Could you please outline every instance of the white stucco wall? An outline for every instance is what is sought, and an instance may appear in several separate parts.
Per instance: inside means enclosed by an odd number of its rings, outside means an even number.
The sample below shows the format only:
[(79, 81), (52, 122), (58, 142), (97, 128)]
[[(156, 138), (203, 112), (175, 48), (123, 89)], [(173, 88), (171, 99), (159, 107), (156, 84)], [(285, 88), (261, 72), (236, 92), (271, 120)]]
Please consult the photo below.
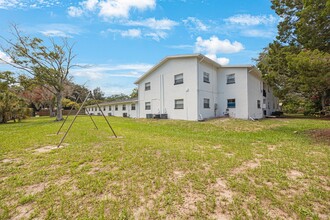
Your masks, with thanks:
[[(263, 98), (264, 100), (263, 93), (263, 83), (261, 77), (256, 73), (252, 72), (248, 73), (248, 107), (249, 117), (255, 118), (259, 119), (264, 117), (263, 112)], [(258, 100), (260, 100), (260, 108), (258, 108), (257, 101)]]
[[(219, 102), (219, 111), (221, 115), (225, 114), (227, 109), (230, 117), (245, 119), (248, 119), (248, 105), (247, 72), (247, 67), (238, 68), (240, 67), (229, 67), (227, 68), (221, 68), (219, 71), (218, 80)], [(235, 73), (235, 84), (227, 84), (227, 75)], [(227, 108), (227, 103), (227, 99), (235, 99), (236, 103), (236, 108)]]
[[(136, 102), (135, 105), (136, 106), (135, 110), (133, 110), (131, 109), (132, 105), (132, 103), (117, 103), (119, 104), (99, 104), (105, 116), (112, 116), (123, 117), (123, 113), (127, 113), (127, 117), (136, 118), (137, 118), (138, 106), (138, 105)], [(98, 115), (102, 115), (100, 110), (96, 107), (98, 106), (88, 106), (86, 107), (88, 111), (85, 110), (85, 113), (88, 114)], [(126, 106), (126, 110), (123, 110), (123, 105), (125, 104)], [(116, 105), (118, 106), (118, 110), (116, 112), (115, 107)], [(110, 111), (109, 106), (111, 106), (111, 110)]]
[[(218, 102), (218, 71), (217, 67), (209, 63), (203, 62), (198, 62), (198, 107), (200, 119), (203, 118), (210, 118), (220, 116), (219, 108), (215, 112), (215, 104), (219, 105)], [(209, 83), (207, 83), (203, 81), (204, 73), (205, 72), (209, 73)], [(204, 108), (204, 100), (205, 98), (210, 100), (210, 108)]]
[[(140, 82), (138, 87), (139, 95), (139, 102), (140, 110), (139, 115), (141, 118), (145, 118), (147, 114), (167, 114), (169, 119), (197, 120), (197, 81), (196, 83), (197, 75), (197, 58), (193, 57), (191, 58), (184, 58), (170, 59), (167, 61), (152, 73)], [(174, 76), (183, 73), (183, 84), (174, 85)], [(184, 99), (184, 109), (175, 109), (175, 99)], [(151, 102), (151, 110), (145, 110), (145, 102)], [(151, 85), (151, 89), (145, 92), (145, 85), (148, 81)]]

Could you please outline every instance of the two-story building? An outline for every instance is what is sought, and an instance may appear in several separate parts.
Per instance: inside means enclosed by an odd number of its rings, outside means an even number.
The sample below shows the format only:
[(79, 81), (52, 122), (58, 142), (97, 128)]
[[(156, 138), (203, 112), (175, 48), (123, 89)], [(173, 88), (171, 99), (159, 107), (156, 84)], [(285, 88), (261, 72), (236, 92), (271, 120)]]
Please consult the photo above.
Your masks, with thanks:
[[(251, 65), (232, 65), (223, 66), (216, 62), (201, 54), (169, 56), (162, 60), (143, 75), (134, 83), (138, 85), (138, 99), (136, 102), (136, 115), (130, 114), (130, 117), (144, 118), (148, 118), (152, 117), (187, 120), (194, 120), (194, 121), (223, 116), (245, 119), (252, 119), (262, 118), (277, 110), (278, 106), (278, 99), (272, 94), (272, 89), (263, 82), (261, 73), (257, 68)], [(107, 105), (113, 105), (113, 103), (108, 103)], [(95, 114), (93, 110), (89, 112)]]

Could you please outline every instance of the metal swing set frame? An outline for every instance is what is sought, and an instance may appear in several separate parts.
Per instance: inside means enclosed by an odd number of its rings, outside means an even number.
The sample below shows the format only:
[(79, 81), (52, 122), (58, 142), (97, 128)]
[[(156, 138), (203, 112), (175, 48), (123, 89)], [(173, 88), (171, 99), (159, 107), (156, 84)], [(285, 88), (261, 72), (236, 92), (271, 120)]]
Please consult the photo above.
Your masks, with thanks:
[[(66, 137), (73, 125), (76, 119), (83, 108), (86, 102), (90, 97), (95, 100), (96, 100), (91, 91), (90, 90), (88, 94), (86, 97), (83, 102), (78, 111), (75, 115), (74, 118), (68, 128), (57, 147), (58, 148), (60, 147)], [(116, 139), (117, 137), (117, 136), (111, 125), (105, 115), (98, 103), (96, 103), (97, 106), (112, 132), (115, 137)], [(72, 106), (69, 112), (64, 120), (61, 126), (56, 134), (58, 135), (63, 127), (68, 118), (72, 111), (74, 106)], [(86, 108), (87, 114), (88, 114), (96, 129), (98, 130), (98, 128), (95, 122), (92, 117), (92, 115), (90, 115), (88, 110)], [(78, 96), (76, 100), (77, 101), (78, 101), (80, 97)]]

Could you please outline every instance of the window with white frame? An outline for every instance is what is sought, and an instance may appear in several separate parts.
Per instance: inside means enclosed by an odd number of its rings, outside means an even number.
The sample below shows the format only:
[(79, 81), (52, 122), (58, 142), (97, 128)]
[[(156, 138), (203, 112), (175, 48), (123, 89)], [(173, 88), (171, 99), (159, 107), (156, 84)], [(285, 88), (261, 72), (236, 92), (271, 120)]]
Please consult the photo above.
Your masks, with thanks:
[(118, 111), (118, 105), (115, 105), (115, 111)]
[(149, 102), (145, 102), (145, 110), (151, 110), (151, 103)]
[(148, 82), (146, 83), (145, 84), (145, 91), (147, 91), (151, 89), (151, 84), (152, 83)]
[(235, 108), (236, 106), (236, 100), (234, 99), (227, 99), (227, 108)]
[(176, 99), (175, 102), (175, 109), (184, 109), (184, 99)]
[(204, 107), (205, 108), (210, 108), (210, 99), (204, 98), (204, 103), (203, 101)]
[(106, 106), (104, 106), (103, 109), (103, 111), (106, 111)]
[(227, 76), (227, 84), (235, 84), (235, 74), (230, 74), (228, 75)]
[(206, 72), (204, 72), (203, 75), (203, 82), (208, 83), (210, 83), (210, 74)]
[(136, 105), (135, 104), (131, 104), (131, 110), (136, 110)]
[(261, 107), (261, 101), (259, 100), (257, 100), (257, 108), (260, 109)]
[(183, 73), (179, 73), (181, 74), (174, 75), (174, 85), (183, 84)]
[(111, 111), (111, 106), (109, 106), (109, 111)]
[(126, 109), (126, 105), (124, 103), (122, 106), (122, 110), (125, 111)]

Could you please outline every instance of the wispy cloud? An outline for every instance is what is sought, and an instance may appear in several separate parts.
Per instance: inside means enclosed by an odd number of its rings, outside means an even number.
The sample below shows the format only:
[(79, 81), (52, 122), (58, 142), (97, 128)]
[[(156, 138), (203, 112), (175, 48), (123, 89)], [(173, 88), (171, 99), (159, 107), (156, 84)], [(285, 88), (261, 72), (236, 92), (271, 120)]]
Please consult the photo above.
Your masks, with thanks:
[(136, 38), (140, 38), (141, 36), (141, 30), (139, 29), (130, 29), (126, 30), (114, 29), (107, 29), (106, 31), (102, 31), (101, 34), (113, 33), (117, 33), (121, 35), (123, 37)]
[(154, 18), (147, 18), (149, 19), (141, 20), (129, 20), (126, 22), (124, 22), (124, 25), (133, 26), (137, 26), (146, 27), (155, 30), (171, 30), (174, 26), (178, 25), (178, 23), (172, 20), (166, 18), (158, 20)]
[(105, 0), (101, 1), (97, 0), (87, 0), (79, 2), (77, 6), (70, 6), (68, 9), (68, 15), (74, 17), (78, 17), (90, 13), (96, 13), (105, 20), (117, 18), (128, 18), (132, 10), (136, 9), (142, 11), (147, 9), (151, 9), (155, 8), (156, 4), (156, 0)]
[(88, 64), (82, 64), (78, 66), (84, 66), (84, 68), (76, 68), (71, 71), (71, 74), (74, 76), (83, 77), (87, 78), (91, 80), (101, 79), (105, 77), (105, 76), (112, 77), (132, 77), (137, 78), (152, 67), (152, 65), (148, 64), (124, 64), (116, 65), (102, 64), (98, 65)]
[(183, 22), (186, 27), (191, 31), (198, 32), (202, 31), (206, 31), (210, 28), (200, 20), (198, 18), (194, 17), (189, 17), (185, 19), (184, 18)]
[(12, 61), (10, 57), (6, 54), (4, 52), (0, 51), (0, 64), (5, 64), (7, 62), (11, 62)]
[(71, 38), (75, 35), (78, 35), (82, 33), (83, 31), (78, 27), (73, 25), (65, 24), (49, 24), (45, 25), (40, 25), (36, 27), (32, 28), (30, 28), (31, 30), (36, 31), (46, 36), (55, 37), (66, 37)]
[(243, 25), (247, 26), (264, 25), (272, 25), (277, 23), (278, 21), (278, 19), (272, 15), (264, 15), (256, 16), (248, 14), (238, 14), (225, 19), (226, 22), (233, 24)]
[(0, 9), (4, 9), (8, 10), (10, 9), (14, 9), (39, 8), (49, 7), (62, 5), (62, 2), (60, 1), (48, 0), (38, 0), (34, 1), (28, 0), (0, 0)]

